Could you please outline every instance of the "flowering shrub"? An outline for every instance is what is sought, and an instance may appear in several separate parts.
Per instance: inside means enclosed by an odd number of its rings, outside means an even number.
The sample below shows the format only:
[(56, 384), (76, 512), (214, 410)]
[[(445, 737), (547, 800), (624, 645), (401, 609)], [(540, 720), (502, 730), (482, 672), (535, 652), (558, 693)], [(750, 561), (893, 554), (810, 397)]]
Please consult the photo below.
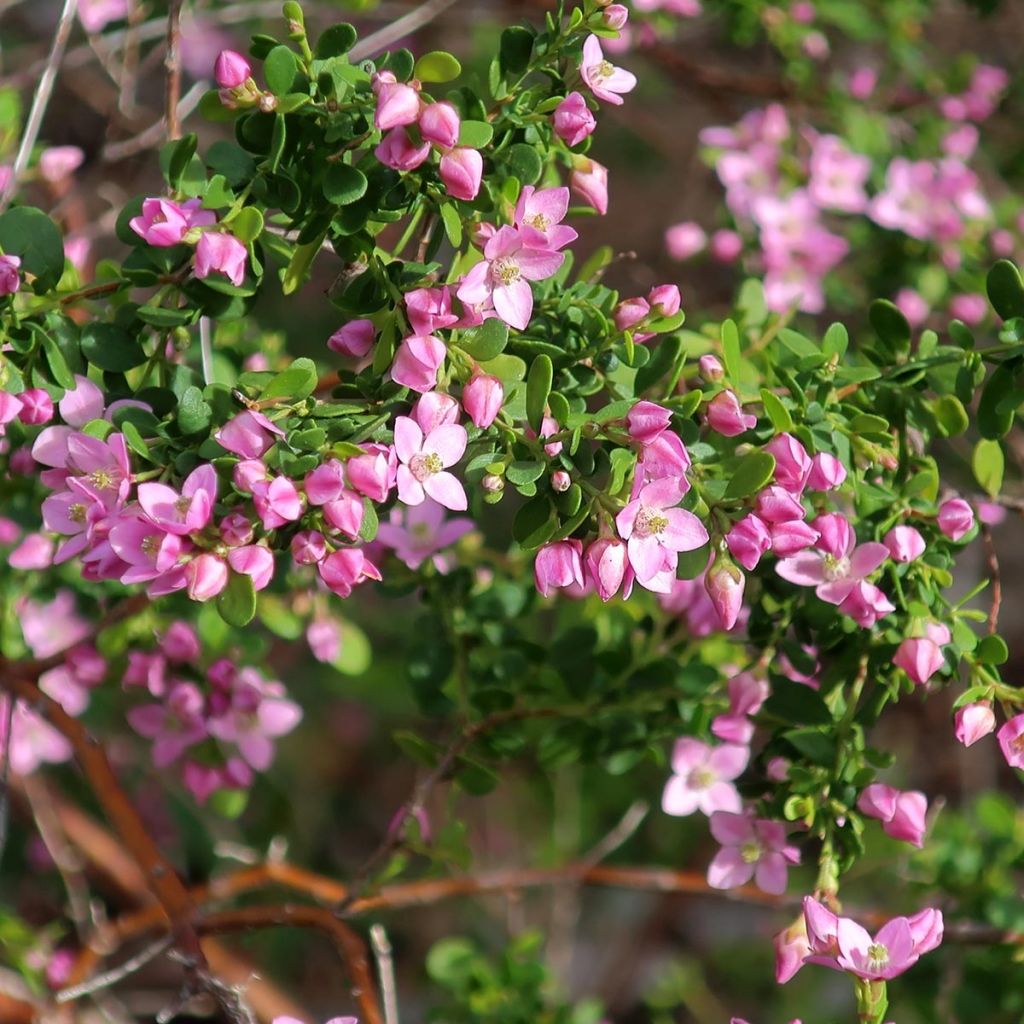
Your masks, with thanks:
[[(427, 813), (431, 792), (444, 782), (482, 797), (524, 756), (551, 770), (573, 764), (603, 780), (655, 765), (664, 817), (707, 817), (706, 887), (804, 911), (777, 921), (775, 980), (786, 983), (808, 963), (847, 975), (861, 1021), (886, 1021), (889, 983), (943, 944), (945, 913), (970, 926), (975, 914), (931, 836), (936, 800), (900, 788), (886, 722), (927, 696), (931, 728), (960, 744), (998, 746), (1007, 765), (1024, 769), (1024, 692), (1002, 679), (1001, 582), (989, 528), (1001, 498), (1024, 346), (1024, 282), (1009, 259), (987, 270), (987, 296), (962, 294), (948, 326), (904, 292), (872, 302), (866, 322), (791, 325), (797, 311), (819, 314), (865, 223), (911, 240), (941, 296), (993, 226), (992, 209), (967, 161), (1007, 82), (983, 64), (930, 115), (950, 122), (936, 154), (924, 128), (890, 151), (798, 126), (775, 104), (704, 136), (733, 221), (710, 242), (720, 260), (750, 259), (732, 314), (685, 329), (680, 288), (659, 282), (636, 296), (613, 289), (614, 249), (582, 250), (576, 225), (610, 210), (599, 125), (608, 108), (630, 105), (638, 77), (618, 64), (626, 7), (591, 3), (502, 31), (495, 58), (475, 77), (448, 51), (365, 53), (347, 23), (308, 35), (303, 9), (287, 1), (280, 38), (256, 34), (247, 53), (221, 51), (199, 110), (229, 131), (207, 146), (188, 133), (160, 150), (165, 192), (130, 199), (116, 221), (121, 253), (83, 282), (53, 217), (20, 196), (0, 218), (3, 615), (0, 724), (5, 766), (29, 798), (45, 766), (75, 760), (148, 895), (143, 909), (35, 944), (12, 937), (25, 977), (43, 972), (60, 1000), (74, 1002), (114, 983), (98, 963), (132, 939), (164, 937), (150, 957), (172, 950), (185, 975), (179, 1007), (205, 993), (229, 1020), (254, 1020), (245, 989), (227, 976), (217, 935), (281, 925), (320, 929), (337, 944), (361, 1020), (394, 1021), (390, 948), (374, 930), (372, 968), (360, 915), (441, 894), (584, 882), (669, 888), (694, 884), (600, 864), (606, 853), (519, 880), (474, 878), (459, 814)], [(161, 848), (158, 806), (171, 799), (209, 840), (244, 815), (277, 834), (270, 784), (277, 748), (310, 744), (327, 722), (296, 649), (356, 676), (363, 633), (401, 646), (391, 686), (412, 694), (422, 718), (393, 741), (421, 767), (421, 781), (385, 826), (375, 851), (336, 882), (282, 862), (281, 850), (195, 889)], [(599, 1020), (600, 1008), (550, 1002), (536, 937), (523, 936), (496, 966), (467, 940), (447, 939), (431, 952), (426, 969), (451, 998), (443, 1019)], [(849, 877), (881, 833), (922, 852), (917, 899), (909, 915), (842, 913)], [(278, 295), (289, 315), (316, 304), (331, 312), (333, 333), (313, 340), (289, 318), (284, 345), (261, 326), (262, 305)], [(636, 3), (648, 43), (701, 5)], [(992, 577), (964, 589), (954, 570), (980, 532)], [(666, 243), (679, 259), (704, 248), (702, 228), (670, 227)], [(280, 903), (231, 902), (248, 890), (273, 883), (309, 897)], [(50, 148), (29, 169), (49, 182), (76, 170)], [(1020, 910), (981, 937), (998, 951)], [(324, 297), (309, 282), (322, 265), (335, 277)], [(846, 90), (864, 101), (874, 93), (863, 72)], [(805, 32), (800, 51), (814, 60), (823, 43)], [(84, 5), (83, 26), (98, 32), (104, 16)], [(971, 473), (947, 466), (968, 451)]]

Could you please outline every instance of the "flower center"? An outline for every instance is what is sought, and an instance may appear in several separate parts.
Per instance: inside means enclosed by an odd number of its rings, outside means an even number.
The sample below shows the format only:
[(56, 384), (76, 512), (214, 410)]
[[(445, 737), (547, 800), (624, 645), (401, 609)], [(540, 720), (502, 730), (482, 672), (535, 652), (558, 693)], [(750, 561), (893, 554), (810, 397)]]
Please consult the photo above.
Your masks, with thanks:
[(1023, 734), (1011, 740), (1008, 744), (1010, 750), (1017, 755), (1024, 755), (1024, 734)]
[(160, 546), (159, 538), (155, 534), (144, 537), (140, 546), (142, 551), (147, 557), (154, 558), (158, 553)]
[(615, 70), (614, 66), (607, 60), (603, 60), (593, 68), (593, 74), (602, 80), (609, 78), (614, 74)]
[(551, 224), (550, 219), (542, 213), (538, 213), (525, 218), (525, 223), (543, 232), (547, 231)]
[(413, 456), (409, 463), (410, 470), (415, 479), (420, 482), (437, 473), (443, 469), (443, 464), (440, 456), (436, 453), (420, 453)]
[(493, 262), (491, 270), (493, 279), (499, 283), (507, 286), (520, 280), (521, 275), (520, 268), (516, 260), (511, 257), (501, 257)]
[(182, 495), (174, 502), (174, 510), (179, 516), (184, 517), (189, 511), (191, 504), (191, 499)]
[(824, 558), (824, 574), (827, 581), (831, 582), (848, 577), (850, 573), (850, 561), (847, 557), (838, 558), (831, 554), (826, 554)]
[(889, 951), (885, 945), (878, 943), (872, 943), (868, 948), (867, 953), (868, 965), (875, 969), (879, 969), (885, 966), (889, 960)]
[(637, 515), (634, 525), (634, 535), (644, 538), (662, 533), (668, 526), (668, 518), (656, 510), (644, 508)]
[(716, 780), (715, 774), (706, 767), (699, 767), (692, 770), (688, 777), (688, 784), (691, 789), (706, 789), (712, 785)]
[(79, 524), (85, 524), (87, 517), (87, 510), (84, 504), (80, 503), (75, 503), (68, 508), (68, 518), (73, 522)]
[(761, 858), (763, 850), (760, 844), (755, 840), (751, 840), (740, 846), (740, 853), (743, 861), (748, 864), (752, 864), (758, 862)]
[(90, 474), (89, 479), (96, 488), (100, 490), (108, 490), (113, 486), (114, 482), (113, 476), (106, 470), (96, 470)]
[(421, 543), (429, 541), (431, 537), (431, 529), (429, 525), (425, 523), (418, 523), (413, 525), (409, 528), (409, 532), (413, 538)]

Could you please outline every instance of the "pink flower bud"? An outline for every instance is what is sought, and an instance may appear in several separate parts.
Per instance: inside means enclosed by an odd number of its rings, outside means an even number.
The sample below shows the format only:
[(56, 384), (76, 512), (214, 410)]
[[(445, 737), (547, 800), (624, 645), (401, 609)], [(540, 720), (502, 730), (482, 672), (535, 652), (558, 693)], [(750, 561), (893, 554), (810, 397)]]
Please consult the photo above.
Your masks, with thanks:
[(384, 85), (397, 83), (397, 78), (394, 73), (388, 70), (374, 71), (371, 77), (371, 89), (376, 96)]
[(620, 30), (625, 26), (628, 20), (629, 12), (627, 8), (621, 4), (614, 3), (609, 5), (604, 9), (603, 18), (605, 24), (609, 29)]
[(255, 591), (263, 590), (270, 582), (274, 573), (274, 557), (271, 551), (261, 545), (247, 545), (232, 550), (228, 555), (228, 561), (232, 570), (238, 573), (251, 577)]
[(439, 174), (449, 194), (457, 199), (471, 201), (477, 196), (481, 184), (483, 169), (483, 160), (479, 151), (466, 147), (456, 147), (442, 156), (439, 167)]
[(269, 481), (259, 481), (253, 484), (253, 503), (265, 529), (270, 530), (299, 519), (303, 513), (303, 501), (294, 483), (287, 477), (279, 476)]
[(504, 489), (505, 483), (502, 477), (495, 474), (486, 474), (481, 481), (481, 485), (484, 491), (488, 493), (501, 493)]
[(582, 157), (575, 160), (569, 183), (571, 190), (588, 203), (601, 215), (607, 214), (608, 204), (608, 169), (596, 161)]
[(709, 244), (709, 250), (712, 258), (721, 263), (730, 264), (739, 258), (743, 250), (743, 240), (741, 234), (729, 229), (720, 229), (712, 233)]
[(240, 54), (231, 50), (223, 50), (215, 60), (214, 76), (218, 86), (223, 89), (232, 89), (242, 86), (251, 76), (251, 67), (245, 58)]
[(581, 559), (582, 551), (582, 543), (577, 540), (565, 540), (543, 546), (536, 555), (534, 568), (536, 586), (541, 595), (548, 597), (553, 589), (568, 587), (575, 583), (578, 587), (583, 587), (584, 583)]
[(950, 313), (953, 317), (962, 321), (969, 326), (976, 326), (984, 320), (988, 312), (988, 304), (986, 299), (983, 295), (975, 293), (955, 295), (950, 303)]
[(805, 510), (799, 499), (788, 491), (778, 485), (772, 485), (759, 492), (756, 502), (756, 511), (759, 517), (767, 523), (774, 525), (787, 522), (804, 520)]
[(449, 149), (457, 145), (460, 129), (460, 117), (454, 106), (447, 102), (435, 102), (424, 107), (419, 116), (419, 128), (423, 139), (445, 149)]
[(254, 484), (267, 479), (268, 473), (265, 463), (255, 458), (242, 460), (233, 467), (232, 474), (233, 486), (242, 493), (251, 493)]
[(722, 628), (728, 632), (735, 626), (740, 614), (745, 586), (745, 577), (742, 571), (725, 556), (719, 553), (705, 577), (705, 587), (718, 615)]
[(650, 315), (650, 306), (645, 299), (638, 297), (624, 300), (616, 307), (614, 314), (614, 321), (618, 330), (623, 331), (629, 330)]
[(958, 541), (968, 533), (974, 526), (974, 514), (970, 505), (961, 498), (947, 500), (940, 506), (937, 519), (939, 528), (943, 534), (954, 541)]
[(196, 247), (194, 269), (196, 277), (202, 279), (215, 272), (225, 275), (237, 287), (243, 284), (248, 255), (247, 247), (230, 233), (206, 231), (202, 234)]
[(775, 976), (778, 984), (785, 984), (802, 968), (805, 958), (811, 951), (803, 914), (790, 927), (777, 934), (773, 940), (775, 955)]
[(335, 459), (330, 459), (308, 473), (304, 480), (304, 488), (309, 504), (316, 506), (321, 506), (337, 499), (341, 494), (344, 488), (345, 479), (344, 468), (341, 462)]
[(473, 375), (463, 388), (462, 399), (463, 408), (476, 427), (484, 429), (492, 425), (501, 409), (504, 399), (504, 391), (501, 381), (496, 377), (479, 373)]
[(188, 596), (195, 601), (204, 602), (213, 598), (228, 585), (228, 566), (220, 556), (205, 552), (190, 561), (185, 568), (186, 584)]
[(315, 564), (322, 560), (327, 555), (327, 547), (325, 539), (320, 532), (312, 530), (298, 532), (292, 539), (290, 547), (293, 560), (298, 564), (303, 565)]
[(376, 334), (373, 322), (367, 319), (357, 319), (344, 325), (331, 335), (327, 343), (328, 348), (341, 355), (360, 359), (366, 357), (370, 352), (374, 345)]
[(894, 561), (904, 563), (908, 563), (920, 557), (926, 549), (925, 541), (919, 531), (913, 527), (905, 525), (893, 526), (882, 539)]
[(48, 422), (53, 418), (54, 412), (53, 400), (47, 392), (40, 388), (31, 388), (21, 393), (17, 396), (22, 405), (17, 417), (24, 423), (30, 425), (40, 425)]
[(641, 400), (634, 405), (626, 417), (628, 432), (633, 439), (644, 445), (650, 444), (668, 428), (671, 422), (672, 415), (669, 410), (652, 402)]
[(894, 303), (904, 315), (911, 327), (917, 328), (924, 324), (928, 317), (930, 310), (927, 302), (919, 293), (912, 289), (902, 288), (894, 297)]
[(220, 534), (224, 543), (232, 547), (242, 546), (250, 543), (254, 536), (254, 527), (243, 511), (230, 512), (220, 523)]
[(344, 598), (350, 596), (355, 586), (367, 579), (381, 580), (380, 571), (366, 558), (364, 551), (360, 548), (343, 548), (336, 551), (319, 563), (318, 570), (325, 584), (335, 593)]
[(655, 314), (661, 317), (671, 317), (676, 315), (681, 307), (681, 298), (678, 286), (671, 284), (664, 284), (653, 287), (648, 295), (647, 299), (651, 309)]
[(444, 361), (446, 353), (444, 342), (432, 335), (411, 335), (403, 340), (395, 356), (390, 372), (392, 380), (401, 385), (421, 393), (433, 390), (437, 383), (437, 373)]
[(771, 534), (766, 524), (756, 515), (750, 514), (736, 523), (730, 530), (726, 537), (726, 542), (733, 558), (748, 571), (754, 571), (762, 556), (771, 548)]
[(5, 254), (0, 256), (0, 297), (14, 294), (20, 288), (20, 267), (21, 261), (19, 257)]
[(847, 470), (839, 459), (828, 453), (819, 453), (813, 457), (810, 472), (807, 479), (807, 485), (811, 490), (820, 491), (828, 491), (840, 486), (847, 478)]
[(415, 143), (404, 128), (396, 128), (386, 134), (374, 151), (376, 158), (384, 165), (394, 170), (405, 172), (418, 168), (430, 155), (431, 147), (429, 142)]
[(995, 716), (990, 702), (984, 701), (966, 705), (958, 709), (955, 714), (955, 738), (967, 748), (993, 731), (996, 723)]
[(744, 414), (738, 399), (730, 389), (719, 392), (709, 403), (706, 412), (707, 424), (716, 432), (728, 437), (737, 436), (756, 426), (757, 418), (751, 414)]
[(926, 827), (927, 801), (922, 792), (903, 792), (881, 783), (874, 783), (865, 788), (858, 800), (857, 807), (861, 812), (882, 822), (884, 831), (893, 838), (910, 843), (920, 848), (923, 844), (923, 838)]
[(365, 511), (362, 498), (353, 491), (346, 490), (335, 500), (326, 503), (323, 507), (324, 518), (332, 529), (341, 533), (350, 540), (356, 540), (362, 527)]
[(871, 67), (858, 67), (850, 75), (847, 88), (851, 97), (861, 100), (868, 99), (874, 91), (878, 80), (878, 73)]
[(699, 372), (702, 379), (706, 382), (710, 383), (719, 381), (724, 378), (724, 369), (719, 359), (715, 356), (711, 354), (705, 354), (699, 358), (698, 363)]
[(946, 663), (938, 645), (927, 637), (908, 637), (901, 642), (892, 661), (905, 671), (914, 684), (923, 684)]
[(703, 250), (707, 242), (707, 237), (705, 232), (696, 222), (688, 221), (671, 226), (666, 230), (664, 239), (667, 252), (671, 258), (680, 261), (685, 261)]
[(346, 463), (346, 476), (351, 487), (360, 494), (376, 502), (385, 501), (394, 482), (395, 470), (391, 456), (394, 452), (382, 446), (374, 446), (361, 455), (349, 458)]
[(71, 176), (83, 163), (85, 154), (78, 146), (60, 146), (46, 149), (40, 156), (38, 166), (40, 176), (47, 182), (51, 184), (58, 184)]
[(568, 94), (555, 110), (553, 116), (553, 124), (555, 133), (570, 146), (576, 146), (592, 133), (596, 126), (596, 121), (583, 96), (575, 91)]
[(331, 619), (323, 618), (316, 618), (308, 626), (306, 632), (306, 640), (314, 657), (319, 661), (326, 663), (331, 663), (337, 660), (341, 652), (341, 631), (337, 622)]
[(419, 116), (420, 106), (419, 92), (412, 87), (402, 83), (380, 81), (377, 91), (377, 102), (374, 117), (375, 129), (386, 132), (394, 128), (413, 124)]
[(564, 493), (570, 488), (572, 481), (569, 473), (564, 470), (556, 470), (551, 476), (550, 481), (552, 489), (557, 493)]
[(171, 661), (181, 664), (196, 661), (201, 653), (199, 639), (195, 631), (188, 623), (181, 621), (174, 621), (167, 629), (160, 639), (160, 650)]
[(809, 547), (819, 539), (819, 532), (808, 524), (798, 520), (790, 520), (771, 524), (770, 528), (772, 547), (773, 552), (780, 558), (789, 557)]
[(803, 492), (812, 468), (812, 461), (801, 442), (786, 432), (774, 437), (763, 449), (775, 457), (776, 464), (774, 476), (777, 483), (794, 495), (798, 495)]

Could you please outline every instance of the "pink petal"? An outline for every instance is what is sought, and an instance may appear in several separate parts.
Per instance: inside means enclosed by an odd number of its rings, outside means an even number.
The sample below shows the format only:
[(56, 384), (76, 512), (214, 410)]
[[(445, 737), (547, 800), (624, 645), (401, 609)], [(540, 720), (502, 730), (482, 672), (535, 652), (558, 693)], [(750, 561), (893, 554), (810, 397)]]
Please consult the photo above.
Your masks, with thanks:
[(526, 280), (520, 279), (509, 285), (499, 285), (494, 288), (493, 295), (494, 308), (500, 318), (510, 326), (520, 330), (525, 329), (529, 324), (533, 309), (533, 293)]
[(541, 249), (528, 248), (520, 251), (516, 258), (523, 277), (527, 280), (543, 280), (552, 276), (559, 270), (565, 258), (564, 253)]
[(820, 552), (804, 551), (794, 556), (780, 560), (777, 564), (776, 571), (783, 579), (801, 586), (816, 586), (825, 582), (824, 557)]
[(453, 474), (446, 472), (442, 472), (429, 475), (423, 483), (423, 489), (427, 495), (445, 507), (453, 511), (465, 511), (468, 506), (466, 494), (461, 483)]
[(397, 472), (397, 483), (399, 500), (406, 505), (413, 506), (421, 504), (425, 499), (424, 487), (413, 475), (406, 465), (400, 465)]
[(667, 814), (675, 816), (686, 816), (692, 814), (697, 809), (698, 801), (696, 792), (688, 786), (685, 779), (678, 775), (673, 775), (668, 781), (663, 792), (662, 801), (662, 810)]
[(708, 821), (711, 833), (717, 842), (724, 846), (739, 846), (755, 838), (753, 824), (748, 815), (721, 811), (713, 813)]
[(661, 535), (662, 544), (671, 550), (684, 552), (698, 549), (709, 540), (708, 532), (697, 516), (683, 509), (672, 508), (664, 511), (669, 524)]
[(758, 887), (764, 892), (775, 895), (780, 895), (785, 892), (787, 881), (787, 866), (784, 858), (781, 853), (767, 853), (758, 861), (755, 874), (755, 880)]
[(861, 580), (882, 565), (889, 556), (888, 548), (884, 544), (871, 542), (859, 545), (853, 552), (850, 559), (851, 575)]
[(394, 437), (396, 451), (401, 461), (407, 463), (417, 454), (421, 452), (424, 438), (422, 430), (416, 422), (411, 417), (398, 417), (395, 422)]
[(754, 873), (754, 865), (745, 861), (740, 850), (734, 847), (729, 847), (719, 851), (708, 867), (707, 880), (710, 887), (718, 889), (728, 889), (736, 887), (748, 882)]
[(708, 766), (718, 778), (729, 781), (733, 780), (741, 774), (748, 764), (750, 752), (748, 747), (735, 744), (724, 744), (713, 749), (708, 759)]
[(462, 457), (465, 451), (467, 443), (467, 430), (459, 424), (446, 424), (433, 429), (424, 441), (422, 450), (426, 453), (435, 453), (441, 457), (443, 466), (447, 468), (457, 463)]

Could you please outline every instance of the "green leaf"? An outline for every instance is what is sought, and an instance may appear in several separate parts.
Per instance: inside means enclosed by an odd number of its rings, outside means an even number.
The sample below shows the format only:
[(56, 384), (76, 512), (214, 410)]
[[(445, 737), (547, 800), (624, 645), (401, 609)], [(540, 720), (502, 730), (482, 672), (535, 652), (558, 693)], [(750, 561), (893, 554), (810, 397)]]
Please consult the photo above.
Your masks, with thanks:
[(869, 319), (873, 328), (879, 337), (896, 351), (902, 351), (909, 347), (911, 336), (911, 329), (909, 323), (903, 313), (890, 300), (878, 299), (871, 304), (869, 311)]
[(781, 328), (778, 333), (779, 341), (791, 352), (801, 358), (818, 357), (822, 355), (821, 350), (809, 339), (800, 333), (788, 328)]
[(949, 437), (961, 434), (968, 428), (969, 422), (968, 416), (962, 402), (954, 395), (942, 395), (933, 402), (932, 410), (940, 426), (943, 436)]
[(459, 337), (459, 346), (473, 358), (483, 362), (492, 360), (503, 352), (508, 342), (509, 328), (505, 323), (496, 317), (490, 317), (479, 327), (463, 331)]
[(190, 386), (184, 392), (178, 405), (176, 414), (179, 427), (182, 433), (186, 435), (194, 435), (208, 431), (212, 416), (212, 409), (203, 397), (202, 393), (198, 387)]
[(1015, 388), (1015, 375), (1003, 364), (995, 369), (983, 389), (977, 406), (977, 424), (982, 437), (993, 440), (1006, 436), (1013, 424), (1015, 413), (1013, 408), (1005, 409), (1004, 400), (1011, 396)]
[(797, 750), (801, 754), (813, 764), (830, 767), (834, 766), (836, 754), (836, 742), (834, 737), (816, 729), (810, 728), (787, 730), (782, 734)]
[(256, 173), (256, 163), (247, 152), (235, 143), (227, 140), (218, 140), (210, 146), (205, 155), (206, 162), (212, 171), (223, 176), (227, 183), (234, 187), (244, 186)]
[(987, 439), (983, 438), (977, 442), (973, 452), (971, 464), (976, 479), (983, 489), (992, 497), (997, 496), (1002, 486), (1005, 466), (1004, 454), (1001, 444), (998, 440)]
[(740, 378), (741, 358), (740, 340), (737, 326), (733, 320), (727, 319), (721, 324), (721, 339), (723, 347), (723, 359), (726, 372), (734, 386), (738, 384)]
[(282, 96), (296, 90), (296, 79), (299, 74), (298, 57), (290, 47), (283, 45), (278, 45), (273, 48), (267, 56), (264, 62), (264, 76), (268, 89), (276, 96)]
[(1000, 260), (993, 265), (987, 276), (986, 287), (989, 298), (995, 310), (1003, 320), (1024, 316), (1024, 285), (1017, 267), (1009, 260)]
[(230, 571), (227, 585), (216, 597), (217, 609), (223, 619), (230, 625), (240, 628), (246, 626), (254, 618), (256, 611), (256, 593), (251, 576)]
[(461, 122), (458, 140), (458, 145), (475, 149), (483, 149), (491, 142), (494, 132), (491, 124), (485, 121), (465, 120)]
[(260, 210), (253, 206), (246, 206), (227, 222), (233, 235), (246, 245), (256, 240), (263, 231), (264, 219)]
[(190, 133), (169, 144), (167, 159), (167, 180), (173, 189), (179, 189), (182, 178), (188, 169), (197, 147), (197, 137), (194, 133)]
[(791, 416), (779, 397), (766, 388), (761, 388), (761, 396), (765, 411), (777, 432), (782, 433), (791, 432), (795, 427)]
[(532, 550), (540, 547), (552, 536), (558, 524), (549, 499), (543, 495), (539, 495), (526, 503), (517, 513), (512, 524), (512, 536), (524, 550)]
[(775, 468), (775, 458), (765, 451), (752, 451), (743, 457), (729, 482), (724, 495), (726, 500), (735, 500), (744, 498), (762, 489), (772, 478)]
[(354, 203), (365, 195), (368, 185), (367, 177), (357, 168), (340, 162), (336, 162), (330, 165), (325, 175), (322, 188), (324, 194), (328, 201), (336, 205), (342, 206)]
[(535, 357), (530, 367), (527, 381), (526, 404), (527, 419), (531, 427), (539, 433), (546, 408), (553, 381), (553, 367), (550, 357), (544, 354)]
[(710, 541), (697, 549), (679, 553), (677, 563), (676, 578), (690, 580), (695, 579), (702, 574), (708, 565), (710, 550)]
[(42, 338), (43, 350), (54, 381), (62, 387), (72, 390), (76, 385), (76, 381), (63, 353), (55, 339), (49, 335), (43, 333)]
[(526, 70), (529, 65), (533, 50), (534, 42), (534, 32), (522, 26), (512, 26), (505, 29), (502, 33), (500, 39), (498, 60), (502, 73), (506, 76), (519, 76)]
[(460, 62), (451, 54), (445, 51), (432, 51), (421, 56), (416, 62), (413, 76), (422, 82), (443, 83), (451, 81), (459, 77), (462, 70)]
[(293, 361), (289, 367), (274, 376), (260, 394), (260, 400), (277, 399), (286, 399), (298, 400), (306, 397), (314, 392), (319, 379), (315, 363), (310, 358), (302, 357)]
[(516, 143), (508, 149), (506, 157), (510, 170), (523, 184), (536, 184), (543, 171), (543, 163), (535, 147), (525, 143)]
[(317, 60), (324, 60), (346, 54), (356, 42), (357, 36), (356, 29), (349, 23), (339, 23), (328, 28), (318, 37), (314, 53)]
[(447, 239), (454, 249), (460, 248), (463, 238), (463, 231), (461, 217), (453, 202), (442, 202), (439, 208), (442, 221)]
[(52, 220), (41, 211), (32, 207), (17, 207), (0, 215), (0, 249), (6, 254), (20, 257), (22, 263), (21, 270), (36, 277), (31, 287), (37, 294), (54, 289), (63, 274), (64, 264), (64, 251), (61, 233)]
[(664, 389), (685, 356), (683, 340), (677, 335), (670, 335), (660, 342), (654, 349), (648, 362), (638, 370), (635, 379), (635, 392), (638, 396), (659, 383)]
[(516, 460), (506, 468), (505, 477), (511, 483), (517, 486), (534, 482), (542, 476), (546, 467), (543, 462), (537, 461)]
[(836, 322), (830, 325), (825, 334), (822, 341), (822, 351), (829, 356), (837, 356), (841, 358), (845, 355), (850, 341), (846, 327), (841, 323)]
[(138, 339), (112, 324), (95, 322), (86, 325), (82, 330), (81, 341), (81, 349), (83, 354), (90, 363), (102, 370), (113, 372), (124, 372), (145, 362), (146, 356)]
[(1009, 656), (1008, 646), (1003, 638), (996, 634), (992, 634), (981, 639), (975, 651), (975, 659), (983, 664), (992, 665), (1000, 665), (1005, 663)]

